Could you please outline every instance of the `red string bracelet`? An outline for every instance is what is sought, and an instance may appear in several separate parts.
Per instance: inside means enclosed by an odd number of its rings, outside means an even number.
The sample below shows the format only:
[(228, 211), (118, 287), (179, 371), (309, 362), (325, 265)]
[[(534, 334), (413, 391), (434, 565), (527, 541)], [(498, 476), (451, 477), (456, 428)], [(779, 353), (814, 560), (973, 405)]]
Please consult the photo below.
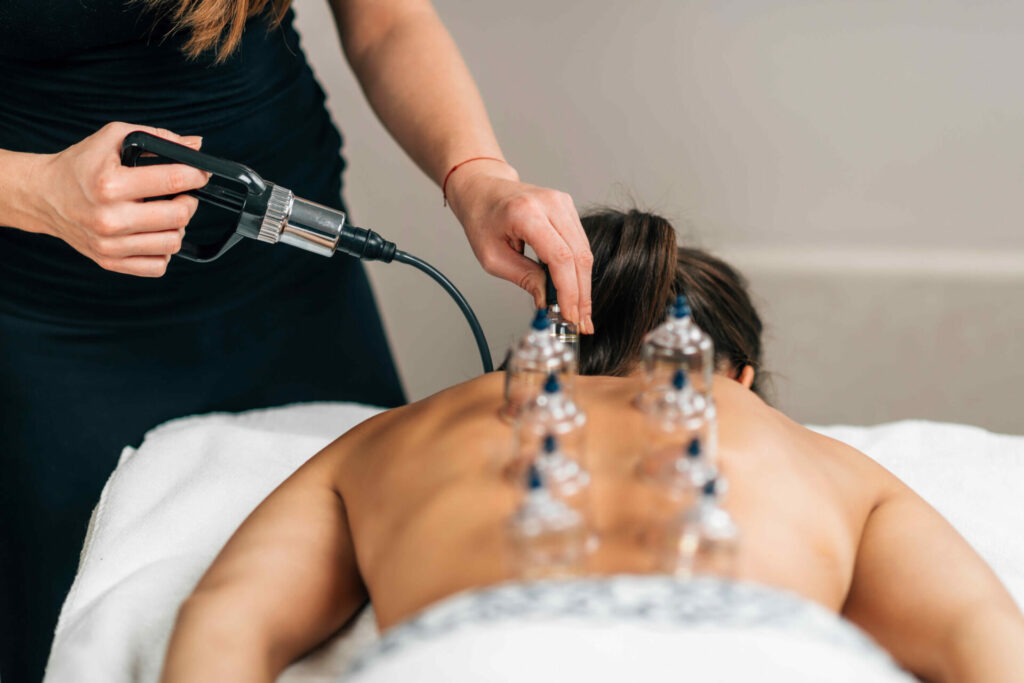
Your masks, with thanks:
[(507, 165), (506, 161), (499, 158), (484, 156), (480, 156), (467, 159), (456, 164), (447, 172), (442, 185), (443, 206), (448, 207), (446, 189), (449, 178), (458, 168), (468, 163), (479, 160), (490, 160), (499, 162)]

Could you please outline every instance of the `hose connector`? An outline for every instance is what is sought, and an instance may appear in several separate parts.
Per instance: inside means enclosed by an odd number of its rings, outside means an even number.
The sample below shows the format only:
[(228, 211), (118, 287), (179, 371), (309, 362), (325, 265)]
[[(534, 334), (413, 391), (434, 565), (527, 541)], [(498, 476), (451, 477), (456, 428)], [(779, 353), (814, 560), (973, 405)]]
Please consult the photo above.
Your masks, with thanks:
[(348, 224), (344, 212), (297, 197), (290, 197), (287, 215), (280, 225), (278, 241), (326, 256), (339, 252), (364, 260), (393, 261), (396, 250), (396, 244), (386, 240), (373, 231)]
[(396, 244), (384, 239), (374, 231), (349, 225), (343, 229), (334, 250), (345, 253), (363, 260), (374, 260), (389, 263), (395, 258)]

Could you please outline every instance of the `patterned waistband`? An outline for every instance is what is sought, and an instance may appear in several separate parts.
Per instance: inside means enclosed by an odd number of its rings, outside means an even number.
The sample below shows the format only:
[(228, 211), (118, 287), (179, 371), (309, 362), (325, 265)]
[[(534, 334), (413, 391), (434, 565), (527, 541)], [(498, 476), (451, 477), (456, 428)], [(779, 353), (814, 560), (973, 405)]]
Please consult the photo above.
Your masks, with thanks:
[(639, 623), (677, 629), (714, 628), (765, 628), (777, 633), (791, 633), (805, 639), (809, 638), (890, 664), (890, 657), (854, 625), (817, 604), (791, 593), (758, 584), (710, 578), (681, 580), (665, 575), (626, 576), (556, 580), (525, 583), (508, 583), (458, 594), (432, 606), (390, 631), (358, 658), (348, 673), (356, 673), (378, 659), (418, 643), (442, 637), (464, 628), (522, 622), (547, 621), (597, 623)]

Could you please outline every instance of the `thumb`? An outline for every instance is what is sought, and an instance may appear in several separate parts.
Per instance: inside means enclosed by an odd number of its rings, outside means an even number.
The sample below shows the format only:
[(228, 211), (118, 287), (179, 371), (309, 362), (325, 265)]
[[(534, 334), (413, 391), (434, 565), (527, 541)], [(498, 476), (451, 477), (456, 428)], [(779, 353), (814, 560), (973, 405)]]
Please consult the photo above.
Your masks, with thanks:
[(157, 136), (197, 150), (201, 147), (202, 137), (195, 135), (184, 136), (163, 128), (155, 128), (144, 126), (138, 126), (136, 129), (145, 131)]
[(125, 123), (113, 123), (104, 128), (105, 132), (116, 140), (119, 146), (128, 133), (135, 131), (143, 131), (164, 139), (183, 145), (196, 150), (201, 148), (203, 137), (195, 135), (183, 136), (166, 129)]
[(158, 136), (188, 147), (197, 150), (201, 147), (203, 137), (196, 135), (183, 136), (164, 129), (154, 129), (154, 134)]
[(545, 306), (545, 287), (546, 277), (544, 272), (538, 263), (518, 252), (508, 246), (493, 263), (484, 266), (488, 273), (511, 282), (528, 292), (534, 299), (535, 306), (539, 308)]

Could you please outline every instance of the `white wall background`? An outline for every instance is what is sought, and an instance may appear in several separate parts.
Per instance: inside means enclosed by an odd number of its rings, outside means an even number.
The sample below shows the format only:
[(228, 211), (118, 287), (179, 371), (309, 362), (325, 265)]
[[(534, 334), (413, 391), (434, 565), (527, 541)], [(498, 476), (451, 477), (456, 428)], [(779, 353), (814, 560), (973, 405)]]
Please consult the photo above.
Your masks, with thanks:
[[(434, 0), (479, 83), (505, 153), (526, 181), (569, 191), (580, 206), (631, 201), (672, 218), (683, 239), (720, 251), (749, 275), (768, 325), (768, 365), (774, 370), (777, 404), (801, 421), (871, 423), (913, 416), (969, 423), (1024, 434), (1024, 99), (1024, 3), (1008, 0), (522, 0)], [(306, 49), (324, 85), (350, 161), (346, 194), (356, 223), (373, 228), (438, 266), (462, 288), (481, 318), (496, 356), (528, 322), (530, 300), (511, 285), (489, 278), (478, 268), (453, 216), (441, 206), (440, 193), (390, 140), (367, 106), (342, 57), (325, 0), (300, 0), (296, 8)], [(408, 394), (415, 399), (479, 373), (476, 351), (462, 318), (443, 292), (414, 270), (375, 264), (371, 272)]]

